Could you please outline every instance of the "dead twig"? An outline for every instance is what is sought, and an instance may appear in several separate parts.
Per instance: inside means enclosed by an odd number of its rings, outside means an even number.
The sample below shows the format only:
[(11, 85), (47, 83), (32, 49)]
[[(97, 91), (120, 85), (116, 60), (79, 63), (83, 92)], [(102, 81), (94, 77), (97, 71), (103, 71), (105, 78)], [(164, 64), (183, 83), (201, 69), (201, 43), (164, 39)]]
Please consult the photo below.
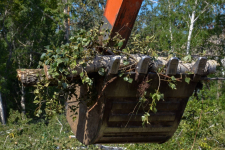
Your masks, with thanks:
[(61, 124), (60, 135), (63, 128), (63, 125), (62, 124), (59, 120), (57, 116), (56, 118), (59, 123), (60, 126)]
[[(171, 79), (171, 77), (160, 73), (158, 74), (160, 75)], [(176, 81), (182, 82), (182, 81), (176, 78), (175, 77)], [(163, 80), (162, 78), (161, 80)]]
[(3, 146), (4, 147), (6, 142), (9, 135), (7, 135), (6, 139)]

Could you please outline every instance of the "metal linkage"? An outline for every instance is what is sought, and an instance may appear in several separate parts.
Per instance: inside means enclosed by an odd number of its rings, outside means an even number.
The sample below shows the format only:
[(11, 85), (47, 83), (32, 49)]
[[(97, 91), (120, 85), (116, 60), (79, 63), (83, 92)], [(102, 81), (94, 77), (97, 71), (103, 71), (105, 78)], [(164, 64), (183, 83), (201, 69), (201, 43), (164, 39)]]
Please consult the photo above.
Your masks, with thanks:
[(149, 66), (150, 60), (151, 62), (151, 57), (149, 56), (142, 56), (141, 60), (139, 61), (137, 65), (136, 70), (140, 75), (140, 73), (143, 74), (147, 74)]
[(109, 64), (109, 70), (108, 74), (110, 75), (111, 74), (117, 74), (118, 72), (118, 71), (120, 64), (120, 57), (116, 56), (114, 58), (113, 56)]
[(197, 81), (201, 80), (201, 76), (204, 75), (204, 74), (206, 70), (205, 71), (207, 60), (207, 58), (203, 57), (199, 57), (197, 61), (195, 63), (191, 68), (191, 69), (194, 73), (193, 81), (195, 82), (199, 82)]
[(204, 74), (207, 61), (207, 58), (205, 57), (199, 57), (195, 64), (193, 65), (191, 69), (194, 73), (194, 74), (199, 75), (203, 75)]
[(168, 61), (166, 71), (166, 75), (176, 75), (177, 73), (177, 69), (179, 61), (177, 57), (173, 57)]

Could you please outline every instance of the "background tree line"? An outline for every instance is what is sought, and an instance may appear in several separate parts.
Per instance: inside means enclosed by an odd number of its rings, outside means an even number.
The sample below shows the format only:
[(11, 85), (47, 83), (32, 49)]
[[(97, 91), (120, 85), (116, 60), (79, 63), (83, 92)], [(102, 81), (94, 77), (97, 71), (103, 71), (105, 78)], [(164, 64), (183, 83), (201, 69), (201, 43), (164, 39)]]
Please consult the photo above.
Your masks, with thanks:
[[(77, 30), (82, 29), (88, 30), (101, 23), (102, 18), (105, 6), (106, 0), (0, 0), (0, 91), (3, 103), (8, 113), (10, 109), (18, 110), (22, 112), (26, 111), (28, 116), (32, 116), (36, 106), (32, 104), (33, 100), (32, 88), (24, 88), (17, 79), (16, 74), (16, 69), (23, 68), (37, 68), (41, 54), (45, 51), (45, 46), (50, 45), (59, 46), (69, 41), (69, 37), (74, 34)], [(154, 42), (150, 43), (150, 48), (159, 52), (155, 55), (161, 55), (165, 56), (172, 55), (181, 58), (188, 56), (192, 57), (204, 55), (210, 58), (217, 59), (221, 64), (217, 73), (213, 76), (223, 76), (224, 70), (222, 66), (225, 53), (225, 2), (222, 0), (160, 0), (156, 1), (150, 0), (144, 0), (143, 5), (140, 11), (131, 34), (139, 35), (140, 40), (146, 36), (150, 36), (154, 38)], [(223, 82), (215, 82), (212, 89), (220, 95), (216, 97), (212, 97), (212, 99), (218, 99), (222, 102), (217, 104), (221, 107), (221, 113), (224, 113), (224, 107), (225, 103), (223, 99)], [(187, 108), (193, 110), (198, 108)]]

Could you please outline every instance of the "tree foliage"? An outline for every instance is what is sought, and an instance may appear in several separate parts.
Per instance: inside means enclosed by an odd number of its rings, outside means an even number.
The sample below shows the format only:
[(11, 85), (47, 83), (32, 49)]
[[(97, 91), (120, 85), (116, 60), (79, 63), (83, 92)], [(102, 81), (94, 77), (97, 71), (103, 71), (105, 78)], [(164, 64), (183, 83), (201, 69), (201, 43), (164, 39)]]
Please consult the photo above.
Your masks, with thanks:
[[(91, 48), (98, 46), (97, 41), (98, 37), (101, 33), (96, 30), (95, 35), (91, 34), (97, 24), (101, 24), (102, 16), (105, 6), (105, 0), (78, 0), (74, 1), (70, 0), (2, 0), (0, 3), (0, 91), (5, 102), (7, 102), (7, 107), (21, 110), (20, 105), (21, 85), (16, 78), (16, 68), (38, 68), (40, 58), (44, 60), (44, 64), (51, 66), (52, 76), (66, 75), (73, 70), (65, 70), (68, 66), (72, 68), (77, 64), (77, 60), (85, 57), (91, 59), (98, 51), (90, 51)], [(225, 3), (221, 0), (205, 0), (207, 1), (193, 0), (190, 1), (184, 0), (177, 1), (173, 0), (161, 0), (156, 2), (145, 0), (138, 17), (127, 47), (120, 52), (114, 50), (121, 45), (122, 39), (118, 39), (113, 52), (118, 54), (141, 53), (155, 57), (160, 56), (176, 56), (188, 60), (194, 55), (205, 56), (209, 58), (224, 59), (225, 29)], [(182, 122), (174, 138), (163, 146), (174, 146), (177, 148), (189, 149), (196, 134), (196, 143), (203, 149), (209, 149), (214, 146), (224, 147), (224, 145), (215, 143), (224, 143), (224, 123), (220, 118), (224, 113), (224, 101), (223, 94), (219, 97), (218, 102), (210, 100), (218, 98), (211, 96), (209, 90), (205, 89), (197, 92), (204, 101), (206, 105), (194, 98), (190, 99)], [(66, 90), (69, 83), (65, 77), (58, 81), (58, 89), (54, 88), (49, 88), (49, 94), (56, 96), (48, 98), (54, 102), (46, 104), (45, 108), (52, 108), (53, 104), (57, 105), (56, 110), (48, 109), (48, 113), (53, 114), (57, 112), (61, 112), (63, 102), (60, 94)], [(45, 82), (45, 87), (39, 85), (34, 93), (30, 93), (33, 89), (26, 89), (27, 105), (27, 113), (32, 116), (36, 106), (32, 105), (33, 99), (36, 104), (46, 100), (43, 93), (49, 83)], [(82, 81), (91, 84), (91, 79), (84, 73), (80, 74)], [(212, 83), (211, 92), (223, 91), (223, 87), (219, 89), (215, 83)], [(159, 96), (164, 96), (157, 92), (152, 95), (157, 102)], [(222, 75), (224, 70), (221, 65), (216, 75)], [(191, 38), (189, 51), (187, 56), (188, 37)], [(198, 127), (199, 118), (199, 114), (202, 114), (201, 125)], [(131, 83), (132, 81), (129, 76), (123, 79)], [(141, 119), (147, 122), (148, 114)], [(37, 101), (35, 96), (39, 95), (43, 97)], [(173, 82), (170, 82), (171, 87), (175, 88)], [(160, 145), (155, 147), (156, 149), (164, 147)], [(191, 19), (194, 12), (194, 23)], [(190, 30), (192, 24), (193, 28), (190, 36)], [(86, 62), (78, 62), (85, 66)], [(191, 82), (187, 77), (186, 82)], [(219, 125), (218, 129), (212, 128)], [(60, 92), (54, 95), (54, 91)], [(64, 57), (67, 55), (74, 58)], [(68, 40), (68, 33), (71, 38)], [(104, 74), (104, 70), (99, 72)]]

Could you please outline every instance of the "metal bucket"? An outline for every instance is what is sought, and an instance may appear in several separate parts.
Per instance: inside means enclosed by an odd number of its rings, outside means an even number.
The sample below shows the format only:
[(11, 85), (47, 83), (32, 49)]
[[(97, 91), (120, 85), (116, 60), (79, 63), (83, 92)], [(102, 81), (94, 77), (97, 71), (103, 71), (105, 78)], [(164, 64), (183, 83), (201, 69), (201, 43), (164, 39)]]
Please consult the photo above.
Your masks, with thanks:
[[(164, 99), (158, 101), (156, 107), (158, 111), (156, 113), (150, 112), (149, 120), (149, 124), (143, 126), (141, 117), (145, 112), (149, 110), (149, 103), (151, 103), (151, 98), (144, 104), (140, 105), (139, 100), (140, 96), (138, 89), (144, 78), (140, 75), (135, 81), (135, 74), (131, 74), (130, 77), (134, 79), (132, 83), (125, 82), (122, 77), (118, 77), (112, 82), (107, 85), (103, 92), (102, 96), (97, 101), (96, 105), (91, 109), (83, 102), (80, 103), (77, 112), (76, 118), (74, 121), (73, 116), (74, 112), (70, 108), (74, 105), (78, 104), (75, 97), (68, 101), (67, 114), (67, 119), (76, 138), (82, 143), (86, 145), (98, 143), (161, 143), (165, 142), (171, 138), (176, 130), (179, 124), (189, 98), (192, 94), (197, 84), (197, 83), (192, 80), (189, 84), (185, 82), (185, 75), (176, 75), (176, 77), (181, 78), (181, 82), (176, 82), (176, 90), (171, 89), (166, 81), (159, 81), (159, 77), (157, 73), (149, 73), (145, 77), (147, 76), (149, 81), (149, 87), (147, 90), (147, 98), (150, 93), (154, 93), (159, 86), (159, 91), (164, 94)], [(95, 77), (96, 89), (100, 94), (104, 85), (105, 77), (99, 76)], [(77, 90), (78, 97), (84, 96), (87, 90), (86, 86), (82, 85)], [(188, 76), (193, 78), (193, 74)]]

